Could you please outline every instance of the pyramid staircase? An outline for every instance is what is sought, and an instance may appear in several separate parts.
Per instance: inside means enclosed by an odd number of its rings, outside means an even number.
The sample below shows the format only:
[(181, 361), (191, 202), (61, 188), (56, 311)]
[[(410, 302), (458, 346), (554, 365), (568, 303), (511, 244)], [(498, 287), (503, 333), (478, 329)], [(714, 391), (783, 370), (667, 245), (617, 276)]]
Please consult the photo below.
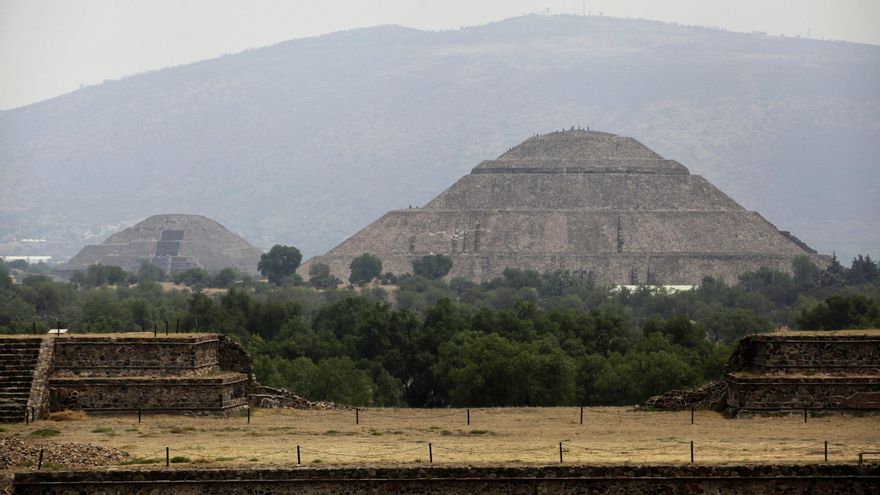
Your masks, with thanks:
[(42, 339), (36, 338), (2, 338), (0, 342), (0, 422), (16, 422), (24, 420), (27, 409)]

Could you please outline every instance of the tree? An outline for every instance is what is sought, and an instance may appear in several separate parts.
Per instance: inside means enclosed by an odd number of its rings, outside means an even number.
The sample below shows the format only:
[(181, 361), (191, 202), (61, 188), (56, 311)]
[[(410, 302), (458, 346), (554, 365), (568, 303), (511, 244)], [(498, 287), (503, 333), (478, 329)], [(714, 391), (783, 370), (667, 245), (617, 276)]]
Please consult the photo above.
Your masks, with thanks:
[(210, 277), (207, 271), (201, 268), (192, 268), (175, 275), (173, 279), (175, 283), (185, 285), (191, 287), (203, 287), (209, 284)]
[(365, 253), (353, 259), (350, 265), (351, 274), (348, 281), (353, 284), (363, 284), (371, 281), (382, 273), (382, 261), (377, 257), (368, 253)]
[(228, 267), (221, 270), (211, 278), (211, 284), (213, 287), (224, 288), (228, 288), (241, 278), (239, 273), (233, 268)]
[(143, 261), (137, 273), (137, 278), (139, 283), (158, 282), (164, 280), (165, 274), (163, 270), (159, 267)]
[(451, 258), (442, 254), (427, 255), (412, 261), (413, 274), (434, 280), (440, 279), (447, 275), (452, 268), (453, 262)]
[(815, 282), (820, 272), (819, 268), (812, 262), (808, 256), (804, 255), (801, 255), (794, 258), (792, 262), (792, 266), (794, 275), (794, 282), (797, 286), (804, 287), (811, 287), (815, 285)]
[(855, 285), (872, 282), (878, 278), (878, 267), (871, 259), (869, 255), (864, 256), (858, 255), (853, 261), (850, 270), (847, 271), (846, 276), (847, 284)]
[(309, 268), (309, 283), (313, 288), (324, 289), (334, 287), (340, 283), (339, 279), (332, 275), (328, 265), (321, 263), (314, 263)]
[(269, 252), (262, 254), (257, 267), (261, 274), (267, 277), (270, 283), (277, 285), (281, 285), (283, 279), (290, 276), (294, 275), (296, 270), (299, 266), (302, 259), (302, 255), (296, 247), (290, 246), (276, 245), (271, 248)]
[(853, 294), (849, 295), (833, 295), (809, 310), (804, 311), (797, 319), (798, 326), (803, 329), (817, 329), (836, 330), (852, 328), (868, 328), (880, 326), (880, 301), (863, 295)]

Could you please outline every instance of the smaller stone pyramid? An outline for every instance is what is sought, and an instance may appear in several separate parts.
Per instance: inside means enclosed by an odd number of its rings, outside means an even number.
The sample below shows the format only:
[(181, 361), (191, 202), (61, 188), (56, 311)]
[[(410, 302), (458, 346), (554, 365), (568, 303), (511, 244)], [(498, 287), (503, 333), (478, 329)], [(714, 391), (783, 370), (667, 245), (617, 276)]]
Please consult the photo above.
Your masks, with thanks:
[(115, 265), (132, 272), (137, 271), (144, 262), (160, 267), (167, 273), (178, 273), (194, 267), (216, 272), (228, 267), (247, 273), (256, 274), (261, 251), (215, 221), (200, 215), (165, 214), (153, 216), (127, 229), (112, 235), (101, 244), (86, 246), (64, 266), (64, 271), (83, 270), (93, 264)]
[(506, 268), (532, 269), (541, 272), (565, 270), (603, 284), (696, 285), (707, 275), (735, 282), (740, 274), (766, 267), (790, 272), (794, 256), (806, 255), (822, 266), (827, 261), (789, 233), (779, 231), (756, 212), (748, 211), (700, 176), (690, 174), (687, 168), (673, 160), (665, 159), (636, 140), (604, 132), (573, 130), (534, 136), (494, 160), (484, 161), (423, 208), (391, 211), (326, 254), (305, 262), (299, 273), (306, 277), (311, 263), (326, 263), (335, 275), (347, 280), (351, 259), (366, 252), (380, 257), (387, 272), (410, 273), (412, 260), (428, 254), (444, 254), (453, 258), (452, 275), (482, 282), (501, 275)]

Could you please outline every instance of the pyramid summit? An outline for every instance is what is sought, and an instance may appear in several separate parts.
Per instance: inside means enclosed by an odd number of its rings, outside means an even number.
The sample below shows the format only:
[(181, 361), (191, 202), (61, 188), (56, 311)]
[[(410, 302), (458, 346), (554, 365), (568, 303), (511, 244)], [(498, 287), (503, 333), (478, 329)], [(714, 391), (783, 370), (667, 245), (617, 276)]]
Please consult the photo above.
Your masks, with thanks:
[(687, 169), (677, 162), (665, 159), (634, 139), (603, 132), (576, 130), (570, 130), (535, 136), (518, 145), (494, 160), (485, 161), (476, 167), (472, 173), (675, 173), (688, 174)]
[(446, 254), (454, 260), (451, 275), (482, 282), (501, 275), (506, 268), (532, 269), (541, 272), (564, 270), (606, 284), (699, 284), (706, 275), (734, 282), (741, 273), (766, 267), (790, 272), (793, 258), (805, 254), (821, 265), (826, 261), (792, 235), (778, 230), (757, 213), (748, 211), (703, 178), (689, 173), (688, 169), (674, 160), (667, 160), (633, 138), (595, 131), (571, 130), (533, 136), (494, 160), (484, 161), (424, 207), (389, 212), (323, 256), (310, 259), (300, 270), (305, 275), (311, 263), (326, 263), (334, 274), (347, 279), (351, 259), (368, 251), (383, 260), (384, 270), (399, 274), (412, 272), (411, 261), (427, 254)]
[(152, 216), (133, 226), (110, 236), (102, 244), (86, 246), (70, 260), (64, 270), (83, 270), (93, 264), (114, 265), (133, 272), (137, 271), (143, 262), (160, 267), (167, 273), (177, 273), (193, 268), (202, 268), (208, 271), (216, 272), (228, 267), (247, 273), (256, 274), (261, 251), (217, 222), (201, 215), (179, 214), (165, 214)]

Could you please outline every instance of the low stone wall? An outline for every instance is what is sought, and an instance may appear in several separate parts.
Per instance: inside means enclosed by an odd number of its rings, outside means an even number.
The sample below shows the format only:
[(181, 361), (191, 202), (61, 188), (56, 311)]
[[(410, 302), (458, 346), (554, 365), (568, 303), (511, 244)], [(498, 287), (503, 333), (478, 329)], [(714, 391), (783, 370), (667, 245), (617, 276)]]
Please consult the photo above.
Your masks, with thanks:
[(230, 373), (226, 376), (214, 377), (157, 378), (143, 377), (120, 378), (116, 377), (90, 378), (80, 377), (54, 377), (49, 380), (51, 406), (52, 410), (67, 409), (107, 412), (141, 409), (148, 411), (191, 411), (220, 412), (247, 404), (248, 375)]
[(808, 335), (783, 338), (757, 335), (752, 337), (751, 342), (754, 347), (752, 369), (768, 373), (781, 372), (802, 368), (832, 372), (866, 373), (880, 374), (880, 336), (855, 336), (840, 337)]
[(785, 377), (770, 375), (755, 377), (739, 377), (735, 375), (728, 375), (728, 405), (738, 409), (769, 410), (801, 408), (826, 409), (880, 409), (880, 386), (877, 379), (872, 377)]
[(250, 377), (252, 383), (256, 383), (252, 362), (250, 357), (242, 345), (235, 341), (224, 335), (218, 335), (218, 363), (220, 368), (225, 371), (232, 371), (244, 374)]
[(30, 394), (28, 401), (28, 411), (32, 410), (35, 418), (43, 418), (49, 411), (49, 393), (48, 380), (53, 371), (54, 343), (55, 338), (50, 337), (42, 339), (36, 366), (35, 366)]
[(55, 345), (54, 376), (128, 376), (139, 375), (162, 376), (203, 376), (220, 371), (218, 353), (219, 341), (216, 335), (167, 338), (132, 338), (92, 337), (58, 338)]
[(413, 494), (446, 494), (479, 493), (486, 495), (518, 493), (567, 494), (609, 494), (622, 495), (652, 493), (700, 494), (713, 493), (761, 495), (780, 494), (830, 494), (865, 495), (875, 493), (880, 480), (880, 464), (855, 465), (744, 465), (710, 466), (689, 465), (675, 466), (547, 466), (525, 467), (431, 467), (390, 468), (216, 469), (195, 470), (189, 469), (85, 472), (36, 472), (15, 474), (12, 494), (71, 494), (94, 493), (127, 495), (160, 493), (193, 494), (202, 493), (241, 494), (295, 493), (300, 494), (381, 494), (390, 493)]

